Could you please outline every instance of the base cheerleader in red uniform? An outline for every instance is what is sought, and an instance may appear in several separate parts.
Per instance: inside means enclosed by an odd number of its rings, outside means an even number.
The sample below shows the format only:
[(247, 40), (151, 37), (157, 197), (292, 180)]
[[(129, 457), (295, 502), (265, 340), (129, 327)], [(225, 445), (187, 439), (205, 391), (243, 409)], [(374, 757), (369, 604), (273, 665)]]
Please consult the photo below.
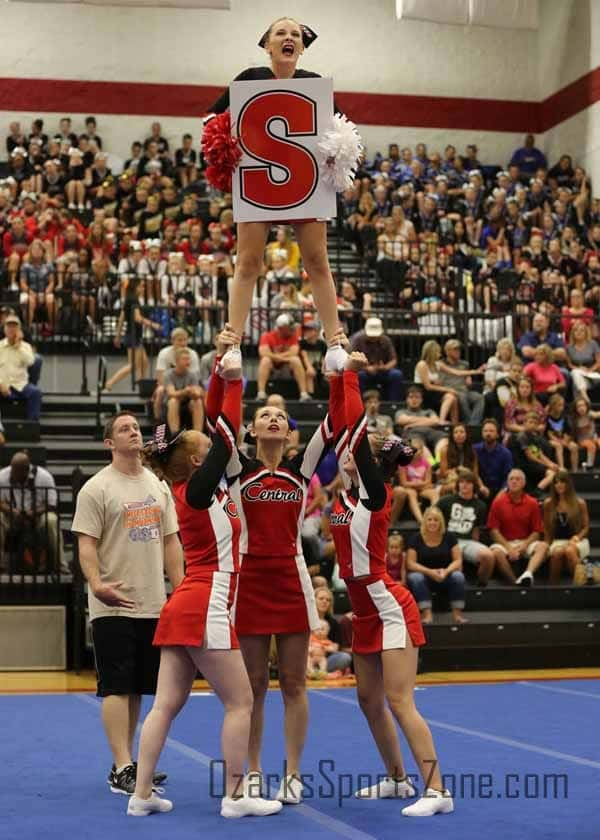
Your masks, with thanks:
[[(302, 552), (301, 533), (309, 483), (325, 449), (333, 441), (328, 416), (322, 422), (303, 452), (293, 459), (284, 458), (283, 453), (290, 431), (287, 413), (277, 406), (265, 406), (258, 409), (249, 428), (256, 442), (256, 457), (251, 459), (240, 453), (240, 467), (236, 474), (228, 467), (231, 492), (243, 521), (240, 544), (241, 564), (233, 618), (254, 696), (248, 759), (249, 783), (259, 788), (261, 768), (260, 754), (263, 729), (264, 704), (269, 682), (269, 655), (271, 636), (275, 635), (280, 686), (285, 708), (286, 768), (277, 797), (282, 802), (295, 805), (301, 801), (300, 761), (308, 723), (308, 705), (305, 682), (310, 631), (320, 626), (313, 589)], [(219, 411), (220, 399), (212, 380), (223, 381), (213, 373), (206, 408), (207, 417), (211, 423)]]
[[(317, 220), (293, 221), (304, 269), (311, 279), (311, 287), (316, 306), (324, 328), (326, 339), (330, 340), (339, 326), (336, 291), (327, 256), (326, 222)], [(247, 68), (234, 80), (282, 79), (318, 77), (316, 73), (296, 68), (301, 55), (317, 37), (312, 30), (293, 19), (283, 18), (274, 21), (258, 42), (270, 57), (270, 67)], [(237, 256), (229, 305), (228, 319), (233, 329), (241, 336), (250, 310), (252, 297), (263, 262), (265, 245), (272, 224), (268, 222), (238, 222), (237, 227)], [(326, 356), (327, 368), (342, 371), (346, 354), (337, 343), (332, 342)], [(230, 370), (239, 377), (241, 370), (241, 355), (238, 346), (223, 359), (225, 374)], [(229, 89), (208, 109), (213, 113), (223, 113), (229, 106)]]
[(385, 558), (392, 494), (389, 479), (399, 464), (408, 463), (415, 453), (398, 438), (388, 438), (383, 444), (377, 463), (372, 453), (366, 432), (367, 424), (359, 387), (357, 372), (369, 363), (362, 353), (351, 353), (344, 373), (330, 378), (330, 409), (338, 461), (346, 489), (341, 493), (331, 512), (331, 526), (341, 577), (345, 580), (353, 612), (353, 648), (358, 698), (386, 768), (387, 776), (377, 784), (356, 792), (358, 798), (406, 798), (415, 795), (415, 790), (406, 776), (394, 720), (398, 722), (407, 740), (426, 787), (423, 797), (401, 812), (407, 816), (425, 816), (453, 811), (453, 802), (443, 785), (431, 732), (414, 704), (414, 689), (417, 670), (417, 650), (425, 641), (417, 605), (408, 589), (387, 574)]
[(135, 793), (130, 799), (127, 814), (142, 817), (157, 811), (171, 811), (172, 802), (158, 797), (152, 789), (153, 773), (173, 720), (187, 700), (197, 671), (201, 671), (225, 707), (222, 735), (222, 745), (225, 773), (225, 793), (221, 805), (221, 815), (227, 817), (264, 816), (279, 812), (282, 804), (244, 794), (242, 783), (249, 739), (252, 693), (229, 613), (234, 596), (239, 568), (239, 540), (241, 525), (234, 501), (220, 483), (229, 461), (237, 461), (236, 438), (241, 420), (240, 404), (242, 389), (241, 380), (229, 381), (211, 447), (209, 437), (197, 431), (185, 431), (169, 442), (166, 426), (158, 426), (148, 454), (149, 465), (171, 483), (186, 563), (185, 577), (162, 609), (153, 644), (161, 646), (161, 657), (156, 698), (142, 728)]

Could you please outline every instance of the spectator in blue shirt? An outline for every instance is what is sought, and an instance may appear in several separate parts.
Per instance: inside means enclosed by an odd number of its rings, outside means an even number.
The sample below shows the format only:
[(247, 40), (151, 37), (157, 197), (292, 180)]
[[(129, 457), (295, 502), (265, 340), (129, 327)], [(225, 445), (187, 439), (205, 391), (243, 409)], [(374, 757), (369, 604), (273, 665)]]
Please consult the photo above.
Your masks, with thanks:
[(509, 449), (499, 442), (499, 428), (497, 422), (493, 419), (487, 419), (483, 422), (482, 431), (482, 441), (473, 446), (477, 457), (480, 478), (483, 483), (482, 493), (490, 500), (501, 490), (505, 487), (508, 475), (513, 466), (513, 458)]
[(514, 165), (518, 166), (521, 177), (530, 177), (534, 175), (539, 168), (547, 169), (547, 161), (545, 155), (540, 150), (535, 147), (535, 142), (533, 134), (528, 134), (525, 139), (525, 143), (523, 147), (516, 150), (512, 156), (509, 165)]
[(542, 343), (548, 344), (552, 348), (555, 362), (566, 365), (567, 361), (567, 357), (564, 343), (560, 337), (549, 329), (550, 323), (549, 319), (544, 313), (538, 312), (533, 316), (532, 329), (524, 333), (518, 343), (518, 348), (524, 360), (529, 361), (534, 361), (535, 349)]
[(470, 144), (466, 146), (465, 161), (465, 168), (468, 170), (478, 169), (481, 170), (482, 166), (481, 162), (477, 159), (478, 149), (475, 144)]
[(415, 151), (415, 159), (419, 161), (424, 168), (428, 163), (428, 157), (426, 144), (421, 142), (416, 144)]

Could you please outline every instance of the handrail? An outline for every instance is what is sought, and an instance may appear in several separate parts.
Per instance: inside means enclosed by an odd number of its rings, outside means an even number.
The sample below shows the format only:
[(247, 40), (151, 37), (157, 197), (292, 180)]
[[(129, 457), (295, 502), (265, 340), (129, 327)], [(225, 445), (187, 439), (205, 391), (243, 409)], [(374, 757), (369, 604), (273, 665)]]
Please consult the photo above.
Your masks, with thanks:
[(96, 400), (96, 410), (95, 417), (96, 433), (99, 433), (101, 429), (101, 425), (102, 393), (105, 387), (108, 373), (108, 367), (106, 359), (103, 355), (99, 355), (98, 358), (97, 377)]

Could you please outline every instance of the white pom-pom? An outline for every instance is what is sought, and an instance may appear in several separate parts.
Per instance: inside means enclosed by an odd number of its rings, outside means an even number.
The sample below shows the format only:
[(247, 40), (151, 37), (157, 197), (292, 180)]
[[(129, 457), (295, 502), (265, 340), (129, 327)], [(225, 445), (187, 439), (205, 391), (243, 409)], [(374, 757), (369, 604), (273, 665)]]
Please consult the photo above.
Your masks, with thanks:
[(319, 165), (322, 178), (328, 183), (334, 186), (336, 191), (340, 192), (352, 186), (359, 159), (363, 150), (363, 146), (355, 124), (342, 115), (336, 113), (333, 117), (331, 126), (325, 131), (317, 146)]

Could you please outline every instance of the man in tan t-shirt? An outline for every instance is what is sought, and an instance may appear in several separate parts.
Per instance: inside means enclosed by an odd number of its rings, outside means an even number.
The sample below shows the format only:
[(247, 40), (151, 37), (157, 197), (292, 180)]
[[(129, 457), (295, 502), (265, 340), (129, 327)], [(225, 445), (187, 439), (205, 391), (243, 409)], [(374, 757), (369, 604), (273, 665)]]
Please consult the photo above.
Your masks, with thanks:
[(112, 463), (101, 470), (83, 486), (78, 496), (72, 530), (78, 537), (80, 565), (88, 583), (88, 601), (98, 681), (97, 695), (102, 697), (102, 718), (114, 761), (108, 781), (113, 792), (129, 794), (134, 792), (136, 767), (132, 758), (133, 740), (140, 713), (141, 694), (155, 694), (160, 652), (152, 644), (157, 619), (166, 598), (164, 579), (165, 569), (173, 587), (178, 586), (183, 577), (183, 560), (174, 505), (168, 486), (141, 464), (142, 438), (138, 422), (131, 413), (121, 412), (108, 421), (105, 427), (105, 445), (112, 451)]

